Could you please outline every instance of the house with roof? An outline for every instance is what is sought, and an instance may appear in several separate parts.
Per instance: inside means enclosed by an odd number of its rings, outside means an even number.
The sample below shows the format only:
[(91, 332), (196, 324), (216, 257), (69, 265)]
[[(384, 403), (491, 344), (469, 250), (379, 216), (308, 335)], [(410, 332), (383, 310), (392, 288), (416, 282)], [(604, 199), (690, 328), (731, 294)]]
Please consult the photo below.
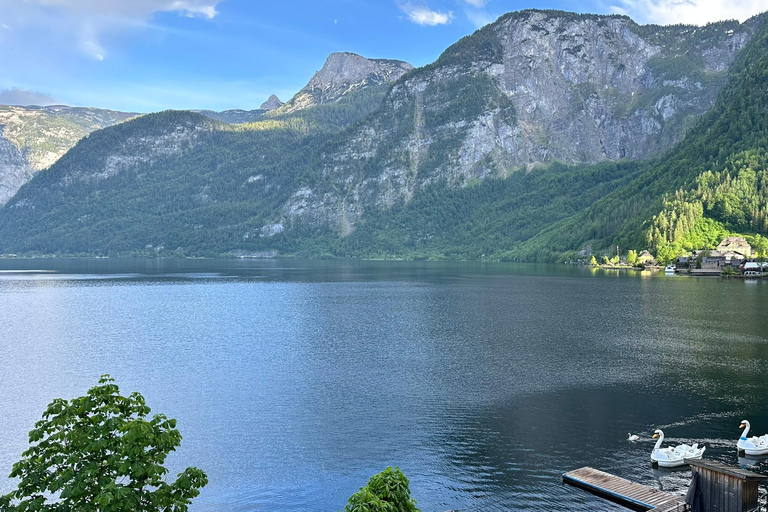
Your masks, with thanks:
[[(725, 254), (730, 253), (734, 253), (741, 256), (740, 260), (745, 260), (751, 257), (752, 253), (752, 249), (749, 243), (742, 237), (727, 237), (719, 244), (715, 251)], [(734, 259), (732, 257), (727, 259)]]
[(637, 264), (648, 265), (656, 265), (657, 261), (651, 254), (648, 250), (644, 250), (637, 256)]

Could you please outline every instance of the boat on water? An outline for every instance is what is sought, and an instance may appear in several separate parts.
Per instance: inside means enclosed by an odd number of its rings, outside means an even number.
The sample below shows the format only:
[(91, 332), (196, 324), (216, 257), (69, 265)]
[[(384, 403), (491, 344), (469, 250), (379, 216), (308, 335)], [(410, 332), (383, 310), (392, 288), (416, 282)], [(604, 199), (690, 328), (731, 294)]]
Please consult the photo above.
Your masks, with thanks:
[(737, 448), (744, 451), (746, 455), (759, 456), (768, 455), (768, 435), (747, 437), (751, 426), (748, 420), (742, 420), (740, 427), (744, 429), (744, 430), (737, 444)]
[(670, 264), (665, 267), (665, 273), (668, 274), (674, 274), (676, 271), (676, 267), (674, 264)]
[(660, 430), (656, 430), (652, 438), (658, 439), (651, 454), (651, 461), (661, 467), (668, 468), (678, 467), (686, 465), (685, 459), (698, 459), (702, 458), (706, 447), (701, 447), (697, 444), (692, 445), (682, 444), (674, 447), (660, 448), (664, 438), (664, 433)]

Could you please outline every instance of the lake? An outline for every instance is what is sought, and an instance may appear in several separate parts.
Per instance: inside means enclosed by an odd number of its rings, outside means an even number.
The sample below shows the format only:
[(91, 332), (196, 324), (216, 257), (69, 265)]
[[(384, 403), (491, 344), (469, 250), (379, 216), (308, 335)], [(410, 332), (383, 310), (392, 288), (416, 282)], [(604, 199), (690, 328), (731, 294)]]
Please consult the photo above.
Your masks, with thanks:
[[(208, 472), (210, 482), (191, 508), (197, 512), (342, 510), (348, 497), (386, 466), (399, 466), (410, 479), (412, 494), (422, 511), (471, 510), (625, 510), (561, 483), (562, 472), (588, 465), (666, 490), (685, 491), (689, 473), (651, 470), (652, 430), (662, 427), (668, 439), (707, 444), (705, 457), (766, 471), (768, 464), (736, 457), (739, 420), (750, 419), (755, 434), (768, 433), (768, 282), (604, 271), (578, 267), (475, 263), (198, 260), (0, 260), (0, 492), (8, 492), (14, 483), (5, 477), (28, 443), (26, 435), (52, 398), (81, 396), (104, 373), (112, 374), (123, 392), (140, 391), (154, 411), (176, 418), (184, 441), (168, 462), (175, 473), (191, 464)], [(642, 436), (639, 443), (626, 442), (628, 431)]]

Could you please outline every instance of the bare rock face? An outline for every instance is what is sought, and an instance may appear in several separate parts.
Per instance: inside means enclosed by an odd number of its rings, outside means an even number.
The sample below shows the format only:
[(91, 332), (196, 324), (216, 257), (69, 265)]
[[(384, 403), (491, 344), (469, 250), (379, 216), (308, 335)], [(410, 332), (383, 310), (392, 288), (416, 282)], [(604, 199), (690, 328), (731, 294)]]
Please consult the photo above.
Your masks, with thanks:
[(3, 136), (4, 127), (0, 127), (0, 204), (5, 204), (15, 193), (18, 189), (32, 177), (33, 171), (20, 149)]
[(353, 53), (342, 52), (329, 55), (322, 69), (316, 72), (307, 85), (280, 109), (280, 113), (288, 113), (315, 105), (328, 103), (336, 101), (352, 90), (368, 86), (395, 81), (414, 68), (409, 64), (403, 61), (383, 59), (369, 59)]
[(276, 95), (272, 94), (260, 107), (261, 110), (270, 111), (279, 108), (284, 104)]
[(81, 139), (95, 130), (116, 124), (137, 114), (126, 113), (100, 109), (60, 106), (36, 107), (4, 106), (0, 105), (0, 205), (5, 204), (36, 172), (49, 167)]
[[(284, 206), (279, 220), (287, 225), (297, 222), (331, 226), (343, 234), (351, 232), (368, 210), (387, 209), (398, 202), (408, 201), (417, 190), (437, 181), (455, 187), (555, 160), (576, 164), (628, 158), (645, 160), (673, 147), (700, 116), (712, 108), (732, 62), (752, 37), (756, 22), (723, 22), (704, 26), (640, 26), (625, 16), (580, 15), (566, 12), (529, 10), (511, 13), (453, 45), (433, 64), (410, 73), (395, 83), (378, 112), (348, 132), (343, 140), (323, 155), (316, 185), (305, 184)], [(332, 57), (294, 100), (295, 104), (330, 99), (345, 85), (361, 79), (372, 67), (353, 57)]]

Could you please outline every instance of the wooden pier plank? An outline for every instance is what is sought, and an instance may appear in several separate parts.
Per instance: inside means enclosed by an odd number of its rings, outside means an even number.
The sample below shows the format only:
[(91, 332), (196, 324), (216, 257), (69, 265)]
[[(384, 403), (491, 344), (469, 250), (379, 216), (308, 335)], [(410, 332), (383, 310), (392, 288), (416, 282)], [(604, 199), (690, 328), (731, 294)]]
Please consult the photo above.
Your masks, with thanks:
[(681, 499), (669, 493), (640, 484), (589, 467), (585, 467), (563, 474), (563, 482), (581, 488), (629, 508), (640, 511), (653, 510), (657, 512), (682, 512), (688, 508)]

